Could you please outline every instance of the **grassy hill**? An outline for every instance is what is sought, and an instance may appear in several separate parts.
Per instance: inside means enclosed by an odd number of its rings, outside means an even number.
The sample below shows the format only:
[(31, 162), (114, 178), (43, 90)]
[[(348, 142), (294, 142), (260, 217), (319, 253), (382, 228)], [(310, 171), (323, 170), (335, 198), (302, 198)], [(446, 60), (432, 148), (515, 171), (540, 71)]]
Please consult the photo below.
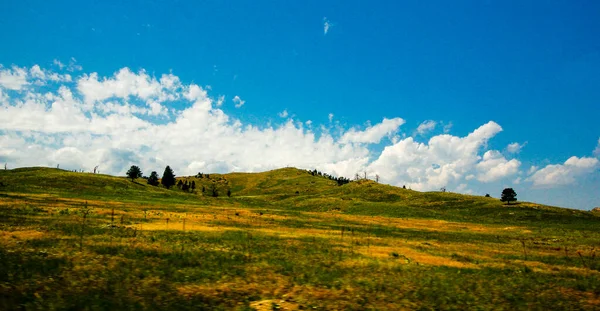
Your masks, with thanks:
[[(260, 173), (210, 174), (210, 178), (177, 177), (197, 185), (195, 193), (147, 185), (143, 178), (133, 182), (124, 177), (74, 172), (48, 168), (23, 168), (0, 171), (0, 309), (90, 309), (211, 309), (265, 310), (280, 309), (554, 309), (600, 309), (600, 264), (595, 253), (600, 241), (600, 218), (593, 213), (524, 202), (504, 206), (498, 199), (450, 193), (413, 191), (365, 180), (338, 186), (336, 182), (291, 167)], [(201, 192), (214, 186), (219, 190), (218, 198)]]

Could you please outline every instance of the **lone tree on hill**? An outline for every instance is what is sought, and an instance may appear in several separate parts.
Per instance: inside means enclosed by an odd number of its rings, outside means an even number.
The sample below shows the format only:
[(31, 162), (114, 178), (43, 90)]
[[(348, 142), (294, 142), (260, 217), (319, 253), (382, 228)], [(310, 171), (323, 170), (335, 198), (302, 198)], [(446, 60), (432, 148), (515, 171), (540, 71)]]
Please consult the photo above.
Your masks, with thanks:
[(142, 173), (141, 169), (137, 166), (133, 164), (127, 172), (127, 177), (131, 179), (133, 183), (134, 179), (142, 177)]
[(515, 191), (511, 188), (505, 188), (502, 192), (501, 197), (501, 201), (503, 202), (507, 202), (510, 206), (510, 201), (516, 201), (517, 199), (517, 195)]
[(153, 186), (158, 186), (159, 182), (158, 177), (158, 175), (156, 171), (152, 171), (148, 179), (147, 183)]
[(175, 185), (175, 175), (173, 171), (170, 167), (171, 166), (166, 166), (166, 167), (161, 180), (161, 184), (166, 188), (168, 189), (172, 186)]

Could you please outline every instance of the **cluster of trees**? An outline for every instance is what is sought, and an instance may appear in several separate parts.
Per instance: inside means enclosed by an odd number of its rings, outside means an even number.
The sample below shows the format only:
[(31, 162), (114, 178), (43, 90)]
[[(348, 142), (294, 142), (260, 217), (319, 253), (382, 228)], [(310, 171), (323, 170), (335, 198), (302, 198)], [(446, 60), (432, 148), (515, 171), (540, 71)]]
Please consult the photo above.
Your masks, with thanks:
[[(167, 165), (159, 182), (159, 176), (156, 171), (152, 171), (149, 177), (144, 177), (149, 185), (156, 186), (162, 184), (165, 188), (170, 189), (172, 186), (176, 185), (180, 190), (188, 192), (194, 192), (196, 188), (196, 182), (194, 181), (189, 182), (186, 180), (176, 180), (174, 171)], [(137, 165), (132, 165), (129, 169), (126, 174), (133, 182), (138, 178), (141, 178), (143, 174), (141, 169)], [(208, 190), (210, 196), (218, 197), (219, 193), (214, 179)], [(196, 178), (210, 178), (209, 174), (197, 173)], [(201, 190), (204, 195), (207, 190), (203, 185)], [(227, 188), (227, 196), (231, 197), (231, 190)], [(218, 180), (224, 180), (227, 182), (224, 178)]]
[(201, 172), (200, 172), (195, 176), (198, 178), (203, 179), (201, 178), (206, 178), (210, 179), (210, 174), (204, 174)]
[(318, 171), (319, 170), (316, 169), (307, 171), (313, 176), (318, 176), (330, 179), (331, 180), (336, 181), (339, 187), (340, 186), (349, 183), (351, 180), (347, 178), (343, 177), (336, 177), (332, 175)]
[[(171, 166), (166, 166), (161, 179), (160, 182), (165, 188), (170, 189), (176, 182), (174, 171), (169, 167)], [(143, 177), (142, 171), (137, 165), (132, 165), (127, 172), (126, 176), (132, 180), (132, 183), (135, 179)], [(159, 186), (159, 180), (157, 171), (152, 171), (149, 177), (144, 177), (147, 181), (147, 183), (153, 186)]]
[(177, 184), (177, 187), (181, 190), (188, 192), (191, 190), (192, 193), (196, 188), (196, 184), (195, 181), (193, 181), (189, 183), (188, 182), (186, 179), (184, 183), (182, 180), (179, 180)]

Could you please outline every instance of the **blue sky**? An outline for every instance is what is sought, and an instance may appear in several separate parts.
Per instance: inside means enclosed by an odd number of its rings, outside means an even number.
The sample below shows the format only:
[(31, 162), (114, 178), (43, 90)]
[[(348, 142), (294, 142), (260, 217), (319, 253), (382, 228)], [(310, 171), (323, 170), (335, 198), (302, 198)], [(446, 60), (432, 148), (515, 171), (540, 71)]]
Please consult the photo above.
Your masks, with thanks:
[[(169, 156), (165, 152), (179, 146), (187, 155), (185, 159), (173, 159), (182, 174), (196, 170), (265, 170), (277, 164), (305, 167), (317, 166), (338, 175), (353, 175), (351, 171), (366, 170), (392, 184), (409, 184), (420, 190), (436, 190), (440, 184), (454, 191), (499, 196), (503, 186), (515, 187), (520, 199), (585, 209), (600, 205), (598, 152), (600, 129), (600, 4), (597, 1), (177, 1), (132, 2), (127, 5), (112, 1), (89, 3), (85, 2), (16, 1), (4, 5), (0, 13), (0, 63), (4, 68), (4, 115), (13, 122), (0, 128), (3, 138), (0, 157), (16, 165), (47, 165), (61, 160), (64, 166), (94, 166), (77, 157), (109, 162), (109, 173), (121, 174), (132, 161), (141, 161), (148, 169), (159, 171)], [(221, 137), (219, 133), (244, 132), (244, 139), (259, 139), (261, 144), (278, 147), (268, 151), (280, 160), (261, 163), (260, 149), (230, 150), (222, 155), (206, 154), (206, 147), (174, 145), (166, 150), (149, 143), (128, 145), (114, 138), (118, 130), (92, 130), (90, 141), (99, 135), (105, 144), (84, 143), (85, 137), (66, 139), (67, 134), (83, 135), (80, 129), (59, 130), (46, 118), (35, 128), (18, 121), (19, 102), (30, 94), (58, 93), (62, 84), (72, 89), (75, 109), (81, 109), (82, 119), (102, 109), (105, 120), (114, 113), (127, 123), (128, 117), (143, 121), (136, 130), (162, 126), (161, 132), (180, 128), (181, 114), (203, 99), (211, 106), (200, 119), (216, 125), (208, 128), (189, 128), (190, 134)], [(149, 96), (141, 96), (126, 79), (158, 79), (171, 72), (183, 86), (168, 90), (175, 100), (156, 99), (167, 113), (114, 110), (115, 105), (149, 106)], [(477, 136), (479, 143), (462, 158), (450, 155), (466, 151), (460, 143), (451, 143), (452, 137), (464, 138), (486, 124), (492, 134)], [(97, 72), (97, 81), (115, 80), (101, 87), (122, 89), (119, 83), (131, 89), (127, 93), (86, 88), (81, 79)], [(21, 140), (47, 151), (41, 163), (19, 155)], [(298, 158), (287, 149), (319, 150), (336, 154), (316, 156), (313, 162)], [(27, 72), (23, 85), (9, 84), (19, 67)], [(48, 116), (60, 111), (52, 111), (52, 97), (39, 104), (45, 106), (39, 114)], [(448, 151), (438, 152), (434, 138), (446, 139)], [(205, 94), (185, 97), (192, 85), (198, 85)], [(32, 68), (37, 65), (46, 75), (35, 83)], [(50, 72), (71, 76), (71, 80), (49, 79)], [(245, 103), (237, 109), (233, 100), (237, 96)], [(128, 67), (132, 75), (115, 76)], [(256, 163), (238, 158), (256, 157)], [(430, 126), (416, 130), (426, 120)], [(431, 167), (442, 167), (443, 171), (428, 170)], [(410, 163), (402, 159), (420, 157)], [(299, 146), (291, 141), (303, 141), (305, 145)], [(246, 131), (252, 125), (257, 133)]]

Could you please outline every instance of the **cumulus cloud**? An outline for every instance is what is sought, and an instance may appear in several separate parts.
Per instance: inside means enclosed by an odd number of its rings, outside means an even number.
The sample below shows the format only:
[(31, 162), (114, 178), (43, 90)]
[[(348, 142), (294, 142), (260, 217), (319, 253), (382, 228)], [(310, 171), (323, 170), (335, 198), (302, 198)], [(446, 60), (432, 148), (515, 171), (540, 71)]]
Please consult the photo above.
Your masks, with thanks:
[(26, 68), (22, 68), (15, 66), (11, 68), (6, 68), (0, 67), (0, 87), (10, 90), (21, 90), (28, 84), (27, 79), (28, 73)]
[(236, 95), (235, 97), (234, 95), (233, 101), (235, 105), (236, 108), (238, 108), (242, 107), (245, 103), (245, 101), (240, 98), (240, 97)]
[(520, 144), (516, 142), (512, 142), (514, 143), (510, 143), (506, 148), (507, 152), (515, 154), (520, 152), (522, 149), (527, 143), (527, 142)]
[[(379, 157), (368, 166), (370, 170), (380, 175), (383, 181), (400, 186), (405, 185), (417, 190), (432, 190), (458, 183), (467, 177), (476, 173), (483, 179), (487, 178), (485, 169), (495, 169), (500, 163), (493, 165), (485, 164), (476, 170), (477, 165), (481, 159), (479, 152), (487, 145), (487, 141), (503, 130), (497, 123), (491, 121), (481, 126), (465, 137), (458, 137), (446, 134), (432, 137), (427, 144), (417, 142), (411, 137), (400, 140), (390, 146), (386, 146)], [(495, 172), (490, 175), (492, 179), (500, 173)], [(488, 155), (488, 161), (494, 155)]]
[(288, 117), (288, 113), (287, 110), (284, 110), (278, 114), (280, 116), (278, 117), (284, 118)]
[(437, 124), (438, 123), (432, 120), (428, 120), (423, 122), (417, 127), (417, 130), (416, 130), (419, 135), (424, 135), (433, 130), (434, 130)]
[(598, 140), (598, 143), (594, 151), (593, 152), (594, 156), (599, 157), (600, 157), (600, 137)]
[[(123, 174), (132, 163), (141, 166), (145, 171), (159, 170), (170, 164), (178, 175), (190, 175), (198, 172), (261, 171), (291, 165), (302, 168), (315, 168), (339, 176), (351, 177), (357, 172), (366, 170), (381, 177), (382, 182), (424, 190), (431, 190), (446, 186), (450, 189), (469, 190), (474, 182), (490, 182), (514, 174), (521, 162), (506, 159), (497, 151), (487, 150), (487, 142), (503, 129), (491, 120), (464, 137), (445, 134), (434, 136), (426, 143), (419, 143), (399, 132), (405, 121), (400, 118), (384, 119), (365, 128), (355, 127), (348, 129), (337, 127), (333, 133), (328, 127), (290, 118), (278, 124), (264, 125), (244, 123), (220, 109), (225, 96), (211, 97), (207, 89), (193, 83), (187, 84), (171, 73), (155, 77), (142, 70), (136, 72), (123, 68), (106, 77), (93, 72), (80, 74), (72, 79), (75, 83), (49, 78), (53, 73), (38, 66), (27, 68), (11, 67), (8, 76), (23, 75), (17, 84), (3, 83), (0, 93), (0, 159), (12, 163), (11, 167), (36, 165), (89, 170), (100, 164), (104, 173)], [(370, 144), (380, 143), (384, 137), (392, 138), (380, 153), (369, 149)], [(236, 95), (233, 102), (240, 106), (245, 102)], [(43, 87), (31, 82), (39, 80), (48, 81)], [(329, 121), (333, 122), (333, 114), (328, 114)], [(6, 92), (17, 88), (20, 92)]]
[(478, 180), (485, 183), (492, 182), (517, 173), (521, 162), (515, 159), (507, 160), (499, 151), (491, 150), (484, 153), (483, 158), (476, 166), (479, 173), (477, 177)]
[[(83, 96), (86, 101), (92, 103), (105, 100), (113, 97), (126, 99), (132, 96), (137, 97), (143, 100), (154, 99), (159, 101), (172, 100), (177, 99), (171, 94), (178, 86), (178, 80), (171, 75), (163, 75), (160, 80), (150, 76), (143, 70), (137, 73), (132, 72), (129, 68), (123, 68), (113, 75), (113, 77), (99, 79), (98, 73), (85, 74), (77, 80), (77, 89)], [(192, 85), (187, 93), (197, 91), (198, 86)], [(200, 95), (195, 93), (189, 96)]]
[(599, 167), (599, 160), (591, 157), (580, 157), (572, 156), (562, 164), (558, 164), (548, 165), (541, 169), (534, 171), (528, 180), (532, 182), (534, 186), (541, 187), (553, 187), (571, 184), (575, 182), (577, 178), (581, 177), (594, 171)]

